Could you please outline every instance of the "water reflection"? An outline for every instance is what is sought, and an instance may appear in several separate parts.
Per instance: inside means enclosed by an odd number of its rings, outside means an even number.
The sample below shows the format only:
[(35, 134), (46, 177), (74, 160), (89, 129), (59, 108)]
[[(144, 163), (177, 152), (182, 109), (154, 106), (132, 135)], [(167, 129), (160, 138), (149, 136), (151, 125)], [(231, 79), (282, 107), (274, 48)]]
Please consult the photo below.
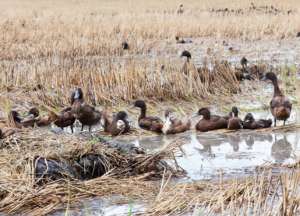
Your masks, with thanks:
[(291, 143), (288, 141), (286, 136), (284, 135), (285, 136), (281, 139), (277, 140), (275, 134), (275, 141), (272, 146), (271, 150), (271, 154), (273, 158), (274, 158), (276, 163), (283, 163), (286, 159), (290, 158), (293, 150)]
[[(300, 155), (300, 148), (298, 148), (298, 138), (300, 130), (293, 131), (281, 133), (277, 132), (259, 133), (251, 131), (247, 131), (227, 134), (203, 133), (188, 132), (180, 135), (164, 136), (157, 136), (140, 139), (133, 141), (138, 145), (149, 151), (154, 151), (180, 139), (184, 144), (176, 155), (178, 164), (187, 171), (188, 175), (191, 179), (209, 179), (215, 177), (221, 169), (223, 173), (231, 175), (243, 175), (246, 173), (254, 171), (256, 166), (260, 166), (267, 162), (274, 163), (282, 163), (286, 164), (295, 162), (296, 158), (295, 156)], [(185, 152), (183, 155), (181, 151)]]

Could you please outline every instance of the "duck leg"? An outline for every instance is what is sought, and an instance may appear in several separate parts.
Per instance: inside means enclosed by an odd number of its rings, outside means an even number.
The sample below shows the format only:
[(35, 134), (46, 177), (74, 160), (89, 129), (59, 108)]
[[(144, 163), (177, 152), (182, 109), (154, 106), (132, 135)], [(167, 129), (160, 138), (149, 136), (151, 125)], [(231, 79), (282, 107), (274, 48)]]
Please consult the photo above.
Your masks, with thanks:
[(84, 125), (82, 123), (81, 131), (83, 131), (84, 127)]
[(92, 126), (90, 124), (89, 128), (89, 132), (91, 132)]
[(70, 126), (72, 134), (74, 133), (73, 125)]
[(274, 118), (274, 127), (276, 127), (276, 118)]
[(284, 120), (283, 125), (284, 126), (285, 126), (286, 120)]

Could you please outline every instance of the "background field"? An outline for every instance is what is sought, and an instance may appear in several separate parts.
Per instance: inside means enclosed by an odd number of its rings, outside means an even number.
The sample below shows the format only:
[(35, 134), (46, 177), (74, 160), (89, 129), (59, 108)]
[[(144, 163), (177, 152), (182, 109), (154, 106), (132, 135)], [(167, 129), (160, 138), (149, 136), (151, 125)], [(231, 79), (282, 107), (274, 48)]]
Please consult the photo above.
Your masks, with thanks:
[[(223, 60), (227, 57), (220, 59), (213, 51), (211, 55), (208, 50), (213, 50), (217, 43), (222, 44), (223, 41), (237, 40), (237, 44), (247, 44), (251, 46), (252, 41), (293, 41), (300, 28), (299, 1), (225, 1), (184, 1), (184, 11), (181, 15), (176, 12), (181, 1), (55, 1), (13, 1), (1, 1), (0, 6), (5, 9), (0, 12), (0, 30), (2, 34), (0, 41), (0, 86), (7, 88), (19, 87), (30, 89), (39, 84), (51, 92), (57, 94), (51, 103), (60, 106), (66, 104), (70, 90), (77, 86), (83, 87), (86, 93), (86, 97), (90, 102), (111, 104), (117, 101), (129, 101), (141, 97), (157, 100), (161, 100), (162, 96), (166, 99), (184, 99), (208, 97), (211, 90), (197, 80), (186, 80), (181, 72), (184, 60), (179, 58), (180, 52), (185, 49), (192, 50), (200, 47), (201, 52), (192, 52), (195, 64), (201, 65), (206, 57), (208, 61)], [(194, 39), (194, 43), (190, 45), (176, 45), (175, 36)], [(224, 87), (219, 92), (231, 92), (235, 81)], [(127, 41), (131, 47), (129, 51), (122, 50), (121, 45), (122, 41)], [(160, 68), (163, 63), (167, 67), (162, 77)], [(191, 86), (201, 86), (199, 91), (191, 90)], [(225, 79), (215, 85), (221, 87), (220, 83), (228, 83)], [(266, 49), (276, 49), (271, 43)], [(167, 85), (162, 85), (162, 79), (167, 79)], [(254, 2), (254, 8), (250, 2)]]

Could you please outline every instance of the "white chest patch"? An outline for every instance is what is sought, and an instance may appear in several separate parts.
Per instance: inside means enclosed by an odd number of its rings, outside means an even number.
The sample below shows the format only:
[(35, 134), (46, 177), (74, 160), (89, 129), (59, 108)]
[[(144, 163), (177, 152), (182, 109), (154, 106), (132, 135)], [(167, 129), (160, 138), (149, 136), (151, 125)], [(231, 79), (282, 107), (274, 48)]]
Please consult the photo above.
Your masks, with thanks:
[(162, 131), (165, 135), (170, 128), (172, 124), (170, 118), (171, 117), (167, 117), (164, 123), (162, 130)]

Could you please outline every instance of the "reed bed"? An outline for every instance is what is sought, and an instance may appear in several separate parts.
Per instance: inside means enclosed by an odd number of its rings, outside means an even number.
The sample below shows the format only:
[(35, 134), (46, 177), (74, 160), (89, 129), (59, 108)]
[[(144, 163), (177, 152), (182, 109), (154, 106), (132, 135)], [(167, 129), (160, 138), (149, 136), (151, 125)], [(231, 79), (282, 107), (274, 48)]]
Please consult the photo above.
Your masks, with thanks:
[[(120, 101), (127, 102), (137, 98), (147, 98), (151, 100), (189, 100), (193, 98), (202, 99), (214, 94), (221, 93), (226, 95), (238, 91), (237, 82), (233, 76), (233, 68), (220, 67), (218, 63), (213, 63), (216, 80), (212, 83), (201, 81), (200, 77), (195, 76), (197, 72), (194, 65), (188, 66), (190, 77), (182, 73), (184, 62), (180, 61), (178, 52), (182, 51), (183, 47), (176, 47), (175, 36), (195, 38), (199, 37), (230, 38), (239, 38), (243, 40), (253, 40), (271, 38), (277, 39), (288, 38), (294, 38), (300, 27), (298, 23), (299, 13), (296, 9), (300, 2), (292, 0), (283, 2), (266, 1), (255, 4), (255, 10), (250, 1), (243, 0), (236, 4), (226, 1), (204, 2), (200, 4), (196, 1), (188, 1), (184, 6), (184, 13), (177, 14), (177, 8), (180, 2), (169, 1), (163, 2), (156, 1), (148, 2), (131, 1), (127, 3), (118, 0), (109, 2), (92, 0), (84, 2), (66, 2), (54, 4), (48, 1), (31, 3), (13, 0), (9, 3), (1, 3), (7, 10), (1, 14), (0, 29), (4, 36), (0, 40), (0, 87), (8, 89), (21, 87), (30, 90), (42, 88), (47, 92), (37, 96), (47, 105), (58, 106), (66, 105), (70, 91), (76, 86), (83, 87), (88, 101), (97, 104), (115, 104)], [(121, 44), (125, 40), (129, 45), (129, 50), (123, 50)], [(240, 9), (244, 13), (231, 13)], [(202, 76), (212, 71), (204, 70)], [(222, 12), (226, 7), (229, 13)], [(166, 66), (165, 70), (161, 70), (162, 65)], [(55, 100), (52, 94), (57, 94)], [(270, 14), (269, 10), (276, 11)]]
[[(78, 86), (83, 88), (87, 100), (95, 105), (98, 104), (116, 104), (121, 101), (126, 102), (130, 102), (135, 99), (142, 98), (146, 98), (156, 101), (181, 100), (202, 99), (207, 98), (211, 95), (230, 95), (239, 91), (239, 83), (235, 76), (235, 69), (219, 62), (215, 61), (212, 71), (205, 67), (198, 70), (192, 63), (176, 64), (169, 62), (164, 62), (157, 60), (150, 61), (145, 59), (139, 61), (131, 59), (125, 60), (121, 65), (108, 59), (99, 61), (67, 61), (56, 67), (54, 64), (47, 61), (48, 66), (40, 65), (28, 65), (18, 68), (14, 64), (2, 66), (3, 79), (0, 80), (0, 85), (10, 89), (21, 87), (27, 91), (32, 95), (36, 95), (41, 104), (53, 106), (60, 106), (68, 104), (71, 90)], [(200, 78), (210, 76), (212, 73), (215, 78), (213, 83), (207, 79), (204, 81)], [(164, 69), (160, 68), (164, 65)]]

